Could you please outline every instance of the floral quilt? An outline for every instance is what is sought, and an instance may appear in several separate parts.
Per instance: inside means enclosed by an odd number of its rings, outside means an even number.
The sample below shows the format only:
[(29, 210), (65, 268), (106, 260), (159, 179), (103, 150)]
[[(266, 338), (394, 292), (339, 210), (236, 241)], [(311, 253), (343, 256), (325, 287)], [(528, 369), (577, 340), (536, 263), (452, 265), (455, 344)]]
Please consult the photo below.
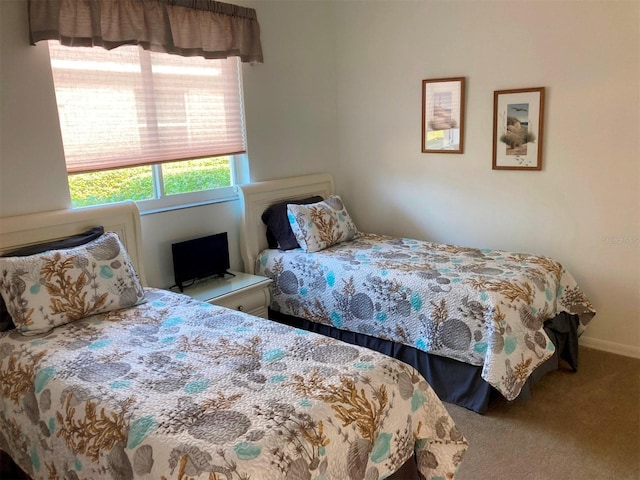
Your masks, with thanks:
[(155, 289), (145, 289), (145, 304), (92, 316), (57, 327), (47, 334), (25, 337), (15, 330), (0, 334), (0, 450), (6, 451), (33, 479), (212, 479), (277, 480), (384, 479), (414, 454), (424, 478), (452, 478), (468, 445), (425, 380), (411, 367), (370, 350), (224, 308), (201, 303), (179, 294)]
[(338, 328), (405, 344), (426, 352), (482, 366), (482, 377), (511, 401), (516, 398), (530, 374), (553, 354), (555, 348), (543, 329), (543, 323), (562, 312), (577, 315), (580, 322), (578, 328), (579, 335), (596, 312), (571, 275), (558, 261), (539, 255), (472, 248), (364, 233), (354, 239), (314, 253), (306, 253), (299, 249), (284, 251), (271, 249), (263, 251), (256, 261), (256, 273), (273, 278), (271, 308), (280, 312)]

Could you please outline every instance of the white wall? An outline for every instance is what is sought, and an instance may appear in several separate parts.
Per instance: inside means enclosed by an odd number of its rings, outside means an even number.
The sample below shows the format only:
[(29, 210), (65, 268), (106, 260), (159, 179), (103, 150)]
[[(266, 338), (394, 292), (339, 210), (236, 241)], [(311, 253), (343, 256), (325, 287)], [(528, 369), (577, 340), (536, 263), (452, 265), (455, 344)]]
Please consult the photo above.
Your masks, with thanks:
[[(640, 357), (640, 50), (640, 14), (638, 1), (404, 1), (312, 1), (248, 0), (237, 2), (258, 9), (266, 64), (243, 68), (251, 176), (253, 181), (321, 171), (335, 173), (337, 186), (360, 228), (460, 244), (544, 253), (561, 261), (572, 272), (599, 311), (586, 335), (586, 344)], [(69, 201), (50, 70), (44, 48), (28, 46), (26, 0), (0, 0), (0, 216), (66, 207)], [(543, 172), (491, 171), (492, 102), (494, 89), (545, 86), (547, 91)], [(171, 285), (170, 243), (206, 232), (229, 231), (233, 267), (240, 268), (238, 249), (238, 202), (143, 216), (146, 273), (152, 286)], [(448, 76), (467, 76), (467, 131), (464, 155), (420, 154), (421, 79)]]
[[(636, 1), (501, 2), (469, 1), (338, 2), (335, 12), (338, 84), (340, 165), (338, 170), (344, 196), (360, 229), (475, 246), (541, 253), (558, 259), (574, 275), (599, 312), (585, 335), (589, 345), (640, 356), (640, 35), (640, 4)], [(546, 86), (545, 134), (542, 172), (492, 171), (492, 136), (493, 90)], [(467, 80), (466, 141), (463, 155), (421, 153), (421, 79), (466, 76)]]
[(35, 48), (30, 46), (26, 10), (26, 1), (22, 0), (0, 1), (0, 216), (66, 208), (70, 203), (65, 166), (47, 48)]
[(336, 87), (335, 55), (332, 29), (331, 2), (313, 1), (248, 0), (235, 2), (256, 9), (261, 29), (261, 37), (264, 54), (264, 64), (244, 68), (245, 109), (252, 181), (265, 180), (310, 173), (332, 171), (337, 162)]

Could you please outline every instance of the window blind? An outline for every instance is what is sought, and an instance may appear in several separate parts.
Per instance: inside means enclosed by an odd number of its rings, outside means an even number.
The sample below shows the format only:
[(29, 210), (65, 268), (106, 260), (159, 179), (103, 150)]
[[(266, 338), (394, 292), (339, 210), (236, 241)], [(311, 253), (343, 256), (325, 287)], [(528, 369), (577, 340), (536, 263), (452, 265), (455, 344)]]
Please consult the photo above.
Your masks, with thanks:
[(247, 151), (243, 113), (240, 63), (237, 57), (222, 59), (205, 59), (201, 57), (186, 57), (148, 51), (138, 46), (122, 46), (113, 50), (98, 48), (67, 47), (50, 40), (49, 47), (63, 144), (68, 173), (75, 173), (241, 153)]

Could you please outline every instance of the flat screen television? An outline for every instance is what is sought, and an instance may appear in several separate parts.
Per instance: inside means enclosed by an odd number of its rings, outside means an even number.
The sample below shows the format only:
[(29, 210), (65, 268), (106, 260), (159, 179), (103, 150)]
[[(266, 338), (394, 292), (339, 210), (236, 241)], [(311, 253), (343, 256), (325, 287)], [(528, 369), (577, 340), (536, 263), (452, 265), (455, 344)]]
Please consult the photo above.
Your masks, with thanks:
[(182, 292), (185, 285), (197, 280), (215, 276), (221, 277), (228, 273), (230, 267), (227, 232), (224, 232), (172, 244), (172, 249), (175, 283)]

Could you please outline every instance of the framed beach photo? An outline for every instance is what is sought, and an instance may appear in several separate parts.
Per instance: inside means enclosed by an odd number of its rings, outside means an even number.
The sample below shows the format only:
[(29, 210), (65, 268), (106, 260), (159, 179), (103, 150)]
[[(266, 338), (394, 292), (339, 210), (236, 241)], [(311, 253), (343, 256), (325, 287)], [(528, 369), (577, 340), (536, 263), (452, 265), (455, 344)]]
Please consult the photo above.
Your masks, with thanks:
[(454, 78), (426, 79), (422, 81), (422, 153), (463, 153), (464, 140), (465, 80), (464, 76)]
[(494, 91), (493, 144), (493, 170), (542, 170), (542, 156), (544, 116), (544, 105), (545, 87)]

